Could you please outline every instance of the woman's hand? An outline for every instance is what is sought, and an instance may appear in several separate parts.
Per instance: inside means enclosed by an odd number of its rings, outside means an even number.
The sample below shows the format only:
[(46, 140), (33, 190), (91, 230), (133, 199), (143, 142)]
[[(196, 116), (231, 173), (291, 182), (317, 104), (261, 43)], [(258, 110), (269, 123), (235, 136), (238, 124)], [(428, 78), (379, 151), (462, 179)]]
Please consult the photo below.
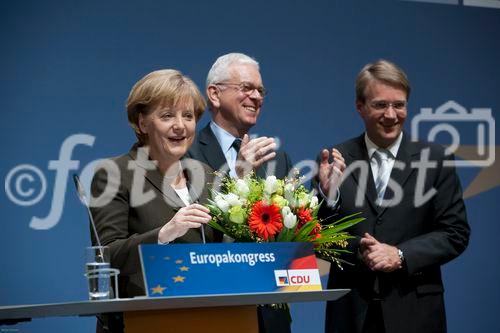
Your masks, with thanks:
[(199, 228), (202, 224), (206, 224), (210, 221), (211, 217), (209, 214), (209, 209), (199, 204), (195, 203), (180, 209), (169, 222), (166, 223), (160, 230), (158, 238), (160, 243), (166, 243), (171, 242), (187, 233), (190, 228)]

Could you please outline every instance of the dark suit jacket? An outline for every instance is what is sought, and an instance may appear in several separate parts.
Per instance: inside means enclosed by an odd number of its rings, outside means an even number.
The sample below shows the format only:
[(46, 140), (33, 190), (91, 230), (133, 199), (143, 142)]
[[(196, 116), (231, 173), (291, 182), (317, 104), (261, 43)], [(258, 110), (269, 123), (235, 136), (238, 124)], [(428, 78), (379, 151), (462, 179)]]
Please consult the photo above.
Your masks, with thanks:
[[(195, 141), (189, 150), (187, 156), (205, 163), (215, 170), (218, 170), (227, 163), (223, 152), (209, 124), (198, 132)], [(275, 175), (276, 177), (281, 179), (288, 175), (291, 168), (291, 162), (287, 154), (282, 151), (277, 151), (276, 158), (265, 163), (256, 170), (257, 175), (263, 178), (269, 175)]]
[[(364, 180), (360, 168), (348, 174), (340, 189), (341, 201), (338, 213), (342, 216), (359, 212), (367, 219), (347, 230), (357, 237), (348, 244), (353, 254), (347, 258), (354, 266), (344, 265), (344, 270), (340, 270), (333, 264), (329, 278), (328, 288), (352, 288), (352, 292), (337, 302), (327, 304), (326, 332), (361, 332), (369, 302), (375, 298), (381, 300), (383, 318), (387, 333), (414, 332), (446, 332), (446, 324), (443, 299), (443, 288), (440, 266), (456, 257), (465, 250), (468, 242), (470, 231), (467, 221), (460, 183), (454, 168), (443, 166), (443, 161), (451, 157), (445, 157), (443, 148), (436, 145), (410, 141), (408, 135), (404, 134), (396, 160), (405, 164), (401, 171), (396, 166), (392, 169), (391, 178), (403, 188), (403, 199), (394, 207), (381, 208), (375, 204), (376, 192), (363, 135), (336, 146), (345, 158), (348, 172), (350, 165), (357, 161), (364, 161), (368, 171)], [(374, 273), (357, 256), (360, 238), (366, 232), (371, 234), (379, 241), (396, 246), (404, 252), (405, 260), (403, 268), (390, 273)], [(420, 152), (429, 149), (429, 161), (437, 161), (436, 168), (428, 169), (424, 182), (425, 191), (435, 188), (438, 192), (429, 200), (417, 208), (414, 203), (418, 171), (410, 166), (411, 161), (420, 160)], [(363, 197), (363, 203), (359, 208), (355, 205), (357, 189), (367, 181), (367, 187)], [(394, 193), (388, 185), (384, 199), (392, 198)], [(332, 212), (324, 208), (321, 213), (328, 217)]]
[[(145, 294), (144, 285), (138, 250), (138, 245), (147, 243), (158, 244), (158, 232), (162, 226), (169, 221), (184, 204), (170, 185), (163, 186), (163, 177), (158, 169), (148, 170), (151, 166), (151, 160), (137, 158), (137, 145), (134, 145), (128, 154), (106, 160), (97, 169), (92, 182), (91, 189), (92, 196), (96, 199), (91, 202), (91, 209), (99, 236), (102, 244), (110, 247), (111, 257), (111, 266), (120, 269), (119, 282), (120, 297), (131, 297)], [(198, 183), (212, 182), (212, 172), (209, 168), (199, 163), (189, 173), (185, 172), (188, 177), (188, 187), (192, 197), (196, 197), (195, 192), (201, 192), (198, 201), (202, 203), (207, 199), (207, 186), (202, 186), (194, 189), (193, 182)], [(202, 243), (201, 229), (191, 229), (183, 236), (175, 240), (174, 243)], [(220, 241), (222, 236), (209, 227), (205, 226), (206, 242)], [(144, 199), (152, 193), (153, 198), (145, 203), (138, 205), (134, 203), (135, 199)], [(134, 171), (131, 167), (136, 169), (136, 181), (138, 185), (134, 189), (136, 197), (132, 193), (132, 186), (134, 179)], [(194, 179), (196, 174), (200, 177), (204, 176), (205, 180)]]

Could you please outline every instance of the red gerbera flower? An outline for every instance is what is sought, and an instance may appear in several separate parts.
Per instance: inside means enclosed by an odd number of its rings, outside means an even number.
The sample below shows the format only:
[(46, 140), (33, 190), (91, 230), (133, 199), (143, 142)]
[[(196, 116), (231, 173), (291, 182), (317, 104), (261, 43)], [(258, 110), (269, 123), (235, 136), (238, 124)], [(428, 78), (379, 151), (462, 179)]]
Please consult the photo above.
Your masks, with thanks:
[(256, 233), (260, 237), (266, 240), (274, 236), (282, 230), (283, 225), (282, 220), (282, 216), (279, 207), (273, 204), (268, 205), (262, 201), (257, 201), (253, 207), (249, 217), (249, 224), (250, 230)]
[(312, 220), (311, 209), (299, 208), (297, 212), (297, 216), (299, 220), (299, 228), (301, 227), (308, 222)]

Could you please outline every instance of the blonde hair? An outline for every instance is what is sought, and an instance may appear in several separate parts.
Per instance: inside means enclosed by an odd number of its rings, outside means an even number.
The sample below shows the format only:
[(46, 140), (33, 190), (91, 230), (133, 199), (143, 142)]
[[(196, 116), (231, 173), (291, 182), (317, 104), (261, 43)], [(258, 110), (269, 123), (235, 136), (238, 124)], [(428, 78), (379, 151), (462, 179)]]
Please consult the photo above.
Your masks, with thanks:
[(195, 117), (198, 122), (205, 109), (206, 105), (205, 100), (194, 82), (179, 71), (171, 69), (164, 69), (152, 72), (146, 75), (135, 84), (129, 94), (126, 105), (129, 123), (134, 130), (138, 140), (142, 144), (146, 144), (147, 136), (140, 131), (139, 124), (139, 115), (143, 114), (144, 116), (149, 114), (161, 103), (167, 106), (174, 106), (183, 101), (189, 99), (193, 101)]
[(393, 63), (387, 60), (381, 59), (376, 62), (368, 64), (361, 70), (356, 79), (356, 101), (364, 103), (366, 99), (365, 93), (368, 86), (374, 81), (380, 82), (394, 88), (403, 90), (406, 94), (406, 98), (409, 99), (411, 89), (409, 81), (403, 70)]

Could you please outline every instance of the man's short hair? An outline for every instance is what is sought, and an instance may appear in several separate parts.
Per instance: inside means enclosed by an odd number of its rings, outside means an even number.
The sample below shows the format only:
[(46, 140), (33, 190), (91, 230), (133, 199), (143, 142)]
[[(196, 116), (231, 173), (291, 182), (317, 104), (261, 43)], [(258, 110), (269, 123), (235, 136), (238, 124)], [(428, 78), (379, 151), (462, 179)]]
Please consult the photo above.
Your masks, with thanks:
[(219, 57), (214, 63), (208, 73), (206, 81), (206, 87), (208, 88), (209, 85), (226, 81), (230, 78), (230, 74), (229, 69), (231, 65), (238, 64), (251, 64), (255, 66), (259, 71), (259, 63), (253, 58), (242, 53), (230, 53)]
[(393, 88), (403, 90), (406, 94), (407, 101), (409, 98), (411, 89), (409, 81), (404, 71), (395, 64), (386, 60), (382, 59), (375, 62), (365, 65), (358, 75), (356, 81), (356, 101), (363, 103), (366, 101), (366, 90), (370, 83), (374, 81), (380, 82)]

